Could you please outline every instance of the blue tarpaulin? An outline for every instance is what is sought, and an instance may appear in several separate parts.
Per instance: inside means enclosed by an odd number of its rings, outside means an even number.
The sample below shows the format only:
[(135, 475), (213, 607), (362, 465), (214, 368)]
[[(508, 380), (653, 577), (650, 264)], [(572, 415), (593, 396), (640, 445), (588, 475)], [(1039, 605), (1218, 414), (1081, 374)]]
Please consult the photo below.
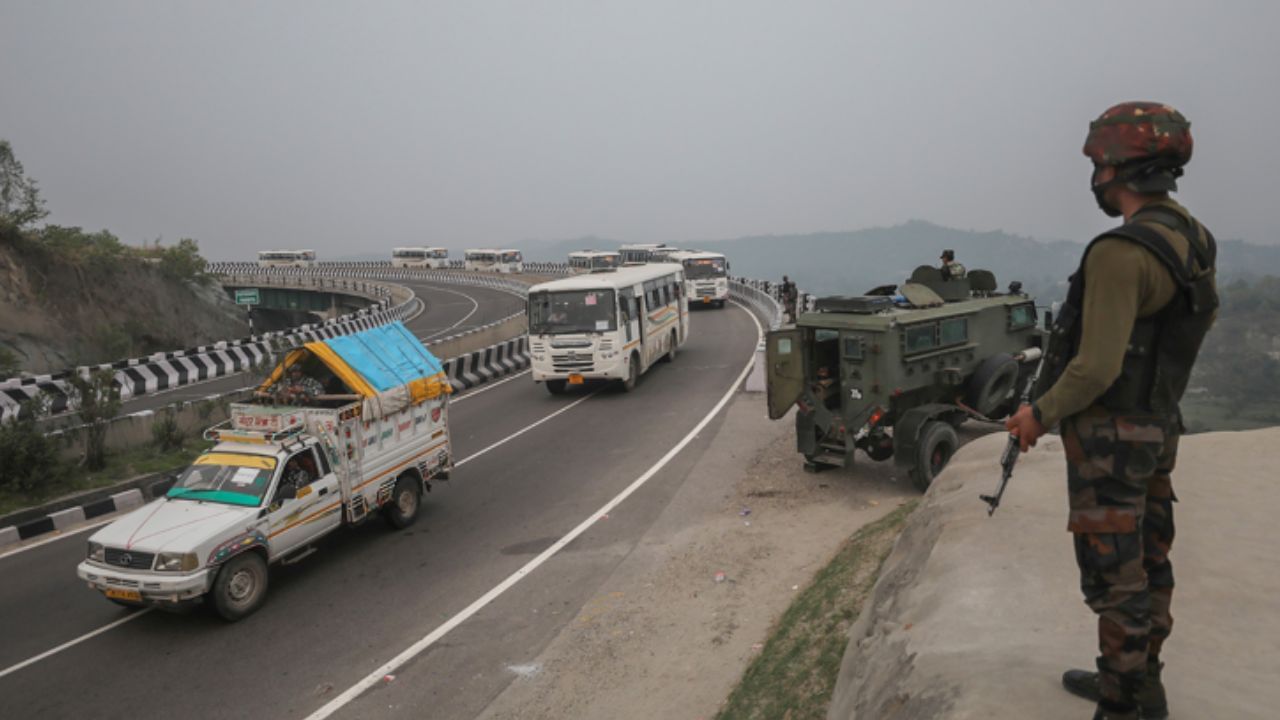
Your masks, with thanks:
[(436, 376), (443, 372), (442, 364), (407, 328), (402, 322), (396, 322), (350, 335), (332, 338), (323, 342), (379, 392), (409, 385), (415, 381)]

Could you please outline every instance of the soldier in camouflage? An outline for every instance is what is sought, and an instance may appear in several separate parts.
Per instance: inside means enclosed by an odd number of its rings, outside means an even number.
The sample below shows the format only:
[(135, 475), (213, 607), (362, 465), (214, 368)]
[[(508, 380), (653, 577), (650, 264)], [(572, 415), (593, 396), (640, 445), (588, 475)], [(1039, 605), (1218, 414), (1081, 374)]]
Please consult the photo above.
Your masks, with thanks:
[(1174, 536), (1172, 473), (1182, 424), (1178, 406), (1200, 346), (1216, 315), (1217, 297), (1214, 276), (1216, 245), (1212, 235), (1168, 195), (1192, 154), (1190, 124), (1175, 109), (1159, 103), (1129, 102), (1110, 108), (1091, 124), (1083, 151), (1094, 163), (1091, 187), (1098, 205), (1109, 217), (1123, 216), (1126, 223), (1097, 237), (1087, 248), (1052, 330), (1033, 404), (1023, 406), (1006, 423), (1026, 451), (1049, 428), (1060, 427), (1068, 468), (1069, 520), (1086, 603), (1098, 616), (1099, 648), (1097, 671), (1071, 670), (1062, 677), (1066, 690), (1097, 702), (1094, 719), (1167, 718), (1168, 706), (1161, 678), (1161, 652), (1172, 626), (1170, 607), (1174, 584), (1169, 552)]
[(269, 388), (268, 393), (280, 404), (290, 404), (305, 405), (312, 402), (319, 396), (324, 394), (324, 388), (320, 382), (304, 374), (300, 360), (289, 366), (286, 377), (275, 383)]

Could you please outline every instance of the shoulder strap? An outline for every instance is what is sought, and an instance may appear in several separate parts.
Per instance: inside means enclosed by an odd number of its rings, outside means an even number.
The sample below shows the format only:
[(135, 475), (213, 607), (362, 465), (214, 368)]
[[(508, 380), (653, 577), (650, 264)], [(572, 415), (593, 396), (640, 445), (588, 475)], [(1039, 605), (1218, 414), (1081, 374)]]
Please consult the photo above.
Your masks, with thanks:
[(1132, 222), (1104, 233), (1104, 237), (1119, 237), (1137, 243), (1149, 251), (1165, 265), (1179, 285), (1186, 287), (1194, 278), (1192, 271), (1188, 264), (1173, 248), (1165, 237), (1153, 228), (1143, 224)]
[[(1194, 269), (1193, 260), (1198, 263), (1202, 270), (1212, 269), (1216, 262), (1216, 242), (1211, 232), (1192, 219), (1185, 218), (1168, 207), (1157, 205), (1149, 205), (1139, 210), (1131, 220), (1130, 225), (1143, 221), (1151, 221), (1164, 226), (1181, 235), (1188, 241), (1190, 251), (1185, 261), (1188, 273), (1193, 273)], [(1200, 231), (1205, 235), (1206, 245), (1200, 244)]]

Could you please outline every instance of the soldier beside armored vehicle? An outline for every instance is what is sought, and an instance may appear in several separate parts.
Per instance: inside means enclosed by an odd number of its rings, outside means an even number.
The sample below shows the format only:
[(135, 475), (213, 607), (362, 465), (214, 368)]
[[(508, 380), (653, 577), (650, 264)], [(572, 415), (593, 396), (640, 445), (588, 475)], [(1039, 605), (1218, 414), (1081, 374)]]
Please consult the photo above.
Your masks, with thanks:
[(962, 277), (945, 279), (939, 268), (921, 265), (903, 287), (881, 286), (862, 296), (821, 298), (813, 312), (799, 314), (795, 327), (769, 332), (766, 353), (769, 416), (778, 420), (796, 405), (797, 450), (805, 456), (805, 468), (812, 471), (835, 466), (852, 467), (854, 451), (860, 449), (879, 462), (891, 458), (908, 472), (915, 486), (923, 492), (947, 463), (959, 445), (955, 429), (969, 417), (996, 419), (1013, 412), (1019, 387), (1033, 371), (1042, 343), (1034, 300), (1020, 292), (1020, 284), (1014, 282), (1007, 293), (998, 293), (995, 277), (990, 271), (974, 270)]

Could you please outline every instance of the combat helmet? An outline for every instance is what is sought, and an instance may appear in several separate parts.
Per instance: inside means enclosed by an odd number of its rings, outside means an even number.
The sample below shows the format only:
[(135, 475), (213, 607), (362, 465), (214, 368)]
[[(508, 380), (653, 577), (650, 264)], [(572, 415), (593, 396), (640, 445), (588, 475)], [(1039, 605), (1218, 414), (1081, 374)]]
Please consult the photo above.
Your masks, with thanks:
[(1123, 184), (1131, 190), (1143, 193), (1176, 191), (1176, 179), (1182, 175), (1182, 167), (1191, 159), (1193, 144), (1189, 122), (1179, 111), (1164, 103), (1134, 101), (1116, 104), (1091, 123), (1082, 152), (1098, 167), (1113, 166), (1117, 168), (1116, 179), (1104, 184), (1092, 183), (1096, 195), (1115, 184)]

